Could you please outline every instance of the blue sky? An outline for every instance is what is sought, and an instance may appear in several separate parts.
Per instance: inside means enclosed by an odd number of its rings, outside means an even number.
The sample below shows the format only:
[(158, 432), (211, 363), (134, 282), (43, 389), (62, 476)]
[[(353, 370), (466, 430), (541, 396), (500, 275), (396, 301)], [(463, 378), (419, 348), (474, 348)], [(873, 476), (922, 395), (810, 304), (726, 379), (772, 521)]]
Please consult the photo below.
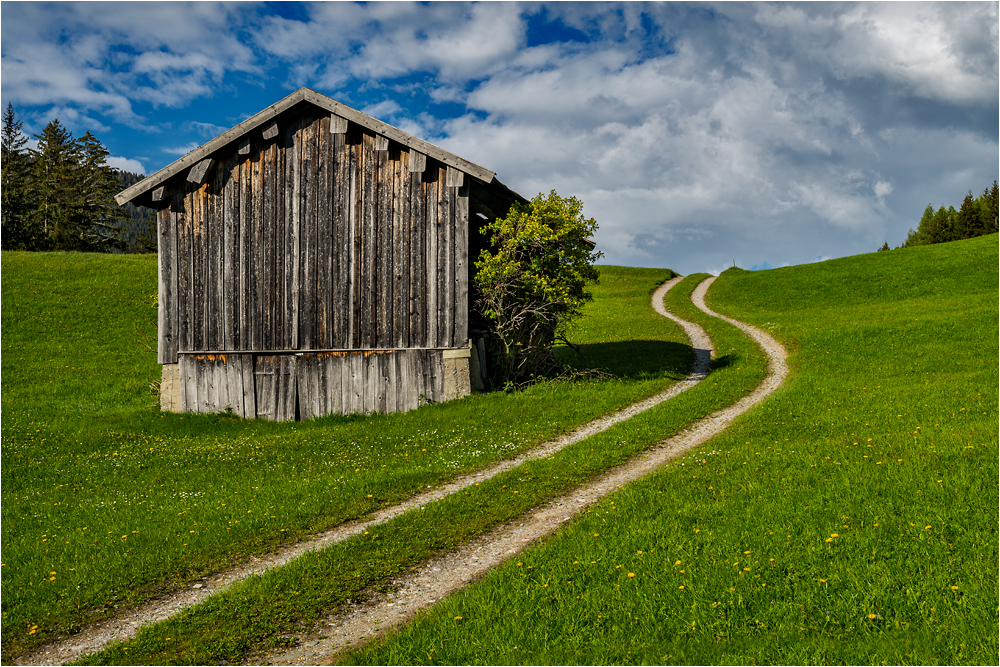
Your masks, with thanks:
[(77, 136), (89, 129), (110, 149), (112, 165), (149, 174), (303, 85), (317, 90), (497, 172), (503, 182), (527, 197), (552, 190), (578, 196), (600, 224), (597, 240), (607, 263), (670, 267), (683, 273), (724, 270), (727, 266), (774, 267), (872, 251), (886, 241), (898, 245), (929, 203), (959, 206), (968, 189), (977, 195), (998, 176), (998, 128), (1000, 124), (997, 3), (665, 3), (367, 3), (0, 3), (2, 26), (1, 105), (12, 104), (30, 135), (56, 117)]

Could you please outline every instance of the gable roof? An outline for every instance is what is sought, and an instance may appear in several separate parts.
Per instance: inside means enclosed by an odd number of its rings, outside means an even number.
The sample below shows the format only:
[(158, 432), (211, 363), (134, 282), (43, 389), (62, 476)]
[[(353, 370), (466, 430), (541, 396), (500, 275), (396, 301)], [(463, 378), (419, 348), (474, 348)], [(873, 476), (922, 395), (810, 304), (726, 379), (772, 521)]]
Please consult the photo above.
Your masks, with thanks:
[(501, 187), (519, 200), (524, 199), (495, 179), (495, 173), (478, 165), (334, 100), (311, 89), (303, 87), (274, 104), (183, 156), (179, 159), (119, 193), (115, 198), (120, 205), (140, 198), (149, 199), (151, 192), (169, 179), (190, 168), (253, 131), (264, 126), (284, 112), (302, 103), (308, 103), (321, 108), (340, 118), (354, 123), (467, 174), (485, 183)]

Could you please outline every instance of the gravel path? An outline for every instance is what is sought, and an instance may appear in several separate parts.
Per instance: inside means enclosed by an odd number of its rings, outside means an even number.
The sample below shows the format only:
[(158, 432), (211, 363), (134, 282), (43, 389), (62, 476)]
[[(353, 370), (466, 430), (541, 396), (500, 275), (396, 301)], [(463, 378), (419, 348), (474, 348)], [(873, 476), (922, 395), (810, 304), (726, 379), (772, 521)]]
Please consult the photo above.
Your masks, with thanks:
[[(613, 425), (651, 408), (697, 384), (706, 376), (712, 352), (711, 342), (701, 327), (680, 319), (664, 310), (662, 303), (665, 293), (683, 278), (678, 277), (660, 286), (652, 296), (652, 305), (660, 314), (680, 323), (695, 349), (696, 359), (692, 373), (663, 392), (602, 418), (593, 421), (567, 434), (492, 467), (462, 476), (445, 485), (369, 515), (364, 519), (346, 523), (270, 554), (255, 558), (243, 566), (207, 577), (191, 587), (167, 595), (142, 607), (129, 610), (112, 619), (88, 626), (75, 635), (55, 641), (20, 657), (11, 663), (17, 665), (60, 665), (99, 651), (109, 644), (133, 638), (141, 627), (167, 619), (241, 580), (280, 566), (310, 551), (323, 548), (386, 522), (406, 512), (483, 481), (532, 459), (548, 457), (565, 447), (607, 429)], [(432, 594), (419, 597), (424, 607), (441, 596)], [(398, 608), (416, 609), (417, 605), (399, 604)], [(390, 601), (385, 604), (388, 610), (398, 606)], [(567, 520), (576, 510), (565, 510)], [(274, 664), (278, 664), (279, 656), (274, 656)], [(525, 544), (536, 537), (525, 538)]]
[[(543, 504), (517, 521), (500, 527), (439, 558), (424, 563), (418, 570), (396, 578), (391, 582), (397, 592), (379, 595), (328, 618), (295, 647), (258, 656), (250, 664), (279, 665), (304, 664), (331, 664), (344, 649), (362, 645), (377, 636), (407, 621), (418, 611), (462, 588), (540, 539), (550, 535), (592, 503), (639, 479), (690, 449), (699, 445), (723, 431), (731, 421), (777, 389), (787, 375), (786, 353), (783, 347), (763, 331), (713, 312), (705, 304), (705, 296), (714, 278), (701, 282), (692, 295), (692, 301), (703, 311), (733, 324), (745, 332), (763, 348), (769, 359), (769, 372), (765, 379), (753, 392), (736, 403), (696, 423), (681, 433), (662, 442), (575, 492)], [(697, 371), (703, 378), (708, 369), (707, 338), (696, 344), (699, 350)], [(653, 305), (659, 313), (678, 321), (686, 328), (688, 324), (663, 310), (662, 298), (666, 288), (653, 295)]]

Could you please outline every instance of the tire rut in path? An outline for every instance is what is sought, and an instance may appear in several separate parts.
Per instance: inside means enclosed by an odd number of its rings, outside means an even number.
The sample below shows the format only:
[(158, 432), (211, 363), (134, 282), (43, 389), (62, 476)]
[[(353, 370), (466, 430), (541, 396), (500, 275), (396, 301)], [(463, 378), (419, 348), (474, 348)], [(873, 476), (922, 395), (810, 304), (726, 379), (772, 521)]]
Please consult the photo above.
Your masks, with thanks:
[(652, 306), (657, 312), (681, 325), (695, 350), (696, 359), (691, 373), (662, 392), (605, 417), (594, 420), (566, 434), (508, 460), (502, 461), (488, 468), (461, 476), (435, 489), (412, 497), (404, 502), (375, 512), (362, 519), (345, 523), (279, 550), (274, 554), (253, 558), (244, 566), (209, 576), (194, 588), (183, 589), (169, 594), (142, 607), (127, 611), (114, 618), (87, 626), (75, 635), (41, 646), (9, 663), (16, 665), (57, 665), (67, 663), (96, 652), (115, 642), (125, 641), (135, 636), (142, 627), (167, 619), (244, 579), (283, 565), (306, 553), (332, 545), (392, 519), (406, 512), (465, 489), (530, 460), (551, 456), (563, 448), (607, 429), (677, 395), (701, 381), (707, 373), (712, 351), (711, 342), (700, 326), (685, 321), (665, 311), (662, 304), (664, 295), (683, 278), (677, 277), (661, 285), (651, 296)]
[[(422, 564), (416, 571), (397, 577), (391, 582), (398, 590), (393, 594), (381, 594), (326, 619), (313, 635), (296, 647), (255, 657), (249, 664), (280, 665), (330, 664), (346, 649), (355, 648), (404, 623), (421, 610), (469, 584), (540, 539), (553, 533), (589, 505), (650, 473), (690, 449), (721, 433), (732, 420), (776, 390), (787, 376), (786, 351), (772, 337), (759, 329), (716, 313), (705, 305), (705, 294), (716, 278), (709, 278), (699, 284), (691, 297), (696, 306), (708, 314), (737, 326), (761, 346), (769, 360), (767, 377), (748, 395), (731, 405), (695, 423), (680, 433), (663, 441), (572, 493), (545, 503), (514, 522), (501, 526), (445, 555)], [(663, 290), (658, 299), (654, 293), (654, 308), (671, 319), (680, 320), (664, 310), (662, 304)], [(708, 360), (698, 358), (705, 364), (703, 371), (707, 373)]]

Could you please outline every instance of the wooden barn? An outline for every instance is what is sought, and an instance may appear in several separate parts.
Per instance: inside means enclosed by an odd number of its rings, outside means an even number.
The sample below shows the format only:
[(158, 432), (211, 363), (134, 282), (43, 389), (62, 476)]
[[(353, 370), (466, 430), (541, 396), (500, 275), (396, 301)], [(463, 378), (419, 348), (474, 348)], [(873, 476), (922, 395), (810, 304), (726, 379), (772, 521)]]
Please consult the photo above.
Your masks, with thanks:
[(471, 309), (470, 287), (474, 261), (488, 240), (479, 232), (483, 224), (524, 199), (501, 184), (492, 172), (304, 87), (117, 195), (117, 200), (157, 209), (159, 261), (158, 361), (162, 364), (161, 406), (164, 410), (208, 413), (230, 409), (237, 415), (278, 420), (302, 419), (332, 413), (394, 412), (465, 395), (481, 384), (482, 344), (473, 342), (485, 323)]

